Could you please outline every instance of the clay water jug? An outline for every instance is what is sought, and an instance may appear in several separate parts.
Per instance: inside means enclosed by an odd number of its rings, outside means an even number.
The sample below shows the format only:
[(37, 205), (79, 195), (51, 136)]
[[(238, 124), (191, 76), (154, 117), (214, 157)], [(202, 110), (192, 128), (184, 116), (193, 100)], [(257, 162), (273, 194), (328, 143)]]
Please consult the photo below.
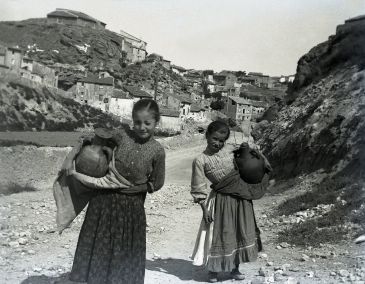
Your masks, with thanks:
[(247, 143), (242, 143), (239, 148), (233, 152), (234, 154), (235, 162), (239, 171), (241, 178), (247, 183), (252, 184), (256, 184), (261, 182), (264, 176), (265, 172), (265, 162), (263, 157), (257, 150), (251, 149)]
[(109, 163), (112, 157), (112, 148), (108, 147), (112, 134), (106, 129), (101, 128), (97, 128), (95, 131), (95, 135), (92, 140), (91, 144), (84, 145), (77, 156), (75, 160), (75, 168), (77, 172), (93, 177), (99, 178), (105, 176), (108, 170)]

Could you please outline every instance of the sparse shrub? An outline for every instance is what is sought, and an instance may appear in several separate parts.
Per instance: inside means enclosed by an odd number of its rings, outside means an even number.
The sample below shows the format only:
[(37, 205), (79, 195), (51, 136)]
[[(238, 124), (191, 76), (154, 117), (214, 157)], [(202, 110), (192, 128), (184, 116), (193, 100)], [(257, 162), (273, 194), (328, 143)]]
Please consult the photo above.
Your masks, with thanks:
[(24, 89), (23, 87), (25, 94), (25, 98), (26, 100), (30, 100), (34, 98), (34, 95), (32, 89), (31, 89), (27, 87), (25, 87)]
[(20, 185), (16, 183), (13, 182), (6, 185), (1, 185), (0, 188), (0, 194), (7, 195), (24, 192), (31, 192), (36, 191), (36, 189), (28, 184), (24, 185)]
[(15, 140), (0, 139), (0, 147), (9, 147), (21, 145), (30, 145), (40, 147), (43, 146), (39, 144), (34, 142), (29, 141)]
[(53, 108), (51, 104), (47, 104), (47, 109), (49, 112), (53, 112)]
[[(284, 230), (279, 233), (278, 241), (283, 243), (283, 241), (298, 245), (304, 245), (319, 246), (320, 243), (335, 243), (345, 239), (349, 231), (344, 225), (348, 222), (354, 222), (361, 226), (361, 230), (365, 232), (365, 221), (364, 223), (365, 209), (360, 206), (365, 202), (365, 198), (362, 194), (362, 182), (356, 183), (350, 178), (343, 177), (334, 179), (326, 179), (313, 190), (302, 195), (293, 198), (286, 201), (279, 206), (277, 211), (278, 215), (290, 215), (296, 212), (313, 208), (320, 204), (334, 204), (330, 211), (314, 218), (308, 219), (301, 223), (295, 224)], [(357, 215), (352, 213), (357, 211)]]

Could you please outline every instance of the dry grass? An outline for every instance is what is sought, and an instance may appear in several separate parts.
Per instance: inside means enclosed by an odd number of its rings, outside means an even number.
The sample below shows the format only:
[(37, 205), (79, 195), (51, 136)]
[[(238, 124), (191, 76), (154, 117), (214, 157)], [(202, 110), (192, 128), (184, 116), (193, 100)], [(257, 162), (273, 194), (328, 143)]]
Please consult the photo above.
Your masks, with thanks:
[(3, 195), (9, 195), (24, 192), (33, 192), (37, 190), (32, 186), (27, 184), (25, 185), (20, 185), (16, 183), (12, 182), (5, 185), (0, 185), (0, 194)]
[(28, 145), (35, 146), (39, 147), (44, 146), (34, 142), (28, 141), (16, 140), (12, 140), (0, 139), (0, 147), (9, 147), (21, 145)]
[(39, 132), (25, 131), (23, 132), (0, 132), (0, 136), (1, 138), (0, 142), (0, 146), (7, 146), (24, 145), (45, 146), (63, 147), (76, 145), (80, 137), (86, 133), (80, 132), (53, 132), (43, 131)]
[[(279, 215), (290, 215), (296, 212), (313, 208), (320, 204), (334, 204), (330, 211), (322, 214), (313, 218), (307, 218), (304, 222), (292, 225), (279, 233), (278, 242), (286, 242), (301, 246), (310, 245), (315, 247), (323, 243), (335, 243), (343, 240), (347, 238), (349, 233), (359, 234), (365, 232), (365, 207), (361, 205), (365, 204), (365, 198), (363, 190), (363, 182), (356, 183), (348, 178), (338, 178), (334, 179), (326, 179), (313, 190), (285, 201), (278, 208), (276, 213)], [(353, 223), (357, 227), (355, 231), (351, 231), (348, 225)]]

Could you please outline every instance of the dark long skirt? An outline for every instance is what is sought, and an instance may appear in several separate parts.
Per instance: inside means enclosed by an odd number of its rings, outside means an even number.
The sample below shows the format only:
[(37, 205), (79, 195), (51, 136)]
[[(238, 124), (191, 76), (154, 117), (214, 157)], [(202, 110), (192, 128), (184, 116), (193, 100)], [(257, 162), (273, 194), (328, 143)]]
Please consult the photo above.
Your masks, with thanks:
[(144, 282), (146, 251), (146, 219), (144, 207), (145, 194), (133, 195), (127, 195), (115, 193), (104, 193), (97, 196), (90, 201), (80, 233), (71, 273), (70, 280), (74, 281), (101, 284), (129, 283), (139, 284)]

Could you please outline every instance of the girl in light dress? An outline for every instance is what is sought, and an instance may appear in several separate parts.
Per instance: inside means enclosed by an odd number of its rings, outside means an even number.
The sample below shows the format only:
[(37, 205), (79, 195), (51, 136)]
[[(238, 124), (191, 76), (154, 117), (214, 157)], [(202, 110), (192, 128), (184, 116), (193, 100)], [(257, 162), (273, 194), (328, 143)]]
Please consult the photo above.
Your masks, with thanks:
[[(205, 265), (208, 271), (208, 282), (218, 282), (218, 272), (230, 272), (231, 277), (236, 280), (243, 280), (244, 276), (239, 270), (239, 263), (254, 261), (262, 248), (259, 230), (256, 223), (252, 200), (261, 198), (265, 193), (268, 183), (268, 176), (267, 172), (260, 184), (247, 184), (241, 178), (235, 165), (232, 150), (225, 143), (230, 134), (229, 128), (224, 122), (214, 121), (208, 126), (206, 134), (207, 146), (204, 152), (193, 161), (191, 187), (191, 193), (195, 202), (200, 204), (203, 212), (203, 219), (201, 223), (192, 257), (194, 265)], [(209, 194), (207, 179), (212, 183), (212, 189)], [(270, 166), (265, 158), (265, 167), (269, 173)]]

